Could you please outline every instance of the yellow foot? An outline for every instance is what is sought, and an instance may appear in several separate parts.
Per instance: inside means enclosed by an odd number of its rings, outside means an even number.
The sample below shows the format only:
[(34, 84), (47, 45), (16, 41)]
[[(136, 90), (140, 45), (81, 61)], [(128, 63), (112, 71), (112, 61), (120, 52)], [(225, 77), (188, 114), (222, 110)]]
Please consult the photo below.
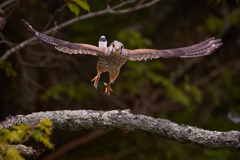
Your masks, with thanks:
[(109, 84), (105, 83), (103, 84), (106, 86), (105, 93), (109, 94), (107, 95), (110, 96), (110, 92), (114, 92), (113, 91), (110, 86), (110, 82)]
[(98, 84), (98, 83), (100, 76), (98, 74), (96, 77), (91, 80), (91, 82), (94, 81), (94, 86), (97, 90)]

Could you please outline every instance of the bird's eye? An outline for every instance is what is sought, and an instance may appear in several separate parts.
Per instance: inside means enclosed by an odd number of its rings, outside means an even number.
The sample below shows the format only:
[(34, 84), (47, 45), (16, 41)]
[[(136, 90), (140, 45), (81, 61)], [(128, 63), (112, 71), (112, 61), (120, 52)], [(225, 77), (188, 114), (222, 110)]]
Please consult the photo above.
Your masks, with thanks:
[(112, 43), (113, 49), (115, 47), (114, 43), (113, 45)]

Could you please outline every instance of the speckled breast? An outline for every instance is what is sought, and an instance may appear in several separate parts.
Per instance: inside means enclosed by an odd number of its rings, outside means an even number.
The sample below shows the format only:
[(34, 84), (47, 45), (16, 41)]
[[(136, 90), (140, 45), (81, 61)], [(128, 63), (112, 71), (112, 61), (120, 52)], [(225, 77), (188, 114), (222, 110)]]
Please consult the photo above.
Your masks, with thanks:
[(105, 73), (107, 71), (112, 71), (118, 69), (120, 69), (123, 64), (125, 64), (126, 60), (127, 62), (127, 57), (125, 57), (121, 55), (111, 55), (109, 56), (99, 57), (98, 65), (100, 65)]

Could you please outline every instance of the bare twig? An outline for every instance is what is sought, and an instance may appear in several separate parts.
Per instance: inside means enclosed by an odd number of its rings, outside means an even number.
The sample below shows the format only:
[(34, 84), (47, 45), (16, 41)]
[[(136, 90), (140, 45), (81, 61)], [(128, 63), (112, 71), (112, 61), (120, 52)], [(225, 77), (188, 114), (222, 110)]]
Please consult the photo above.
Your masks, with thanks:
[(47, 51), (43, 52), (38, 51), (29, 49), (27, 49), (28, 53), (32, 54), (36, 56), (43, 56), (50, 57), (56, 59), (62, 59), (71, 61), (76, 65), (79, 63), (76, 59), (71, 56), (70, 56), (66, 54), (55, 54), (52, 52)]
[(58, 159), (60, 156), (69, 151), (84, 144), (88, 143), (88, 142), (93, 140), (108, 133), (107, 131), (97, 130), (95, 130), (91, 132), (86, 135), (82, 136), (77, 139), (75, 139), (72, 141), (68, 143), (63, 145), (63, 146), (59, 148), (51, 154), (45, 158), (43, 159), (45, 160), (49, 160)]
[(219, 76), (219, 74), (223, 73), (224, 70), (229, 69), (235, 67), (239, 64), (240, 59), (235, 59), (235, 60), (225, 64), (226, 65), (223, 65), (212, 71), (206, 76), (203, 77), (199, 79), (195, 82), (193, 84), (197, 86), (202, 86), (202, 85), (207, 83), (208, 82), (212, 79), (218, 76)]
[(38, 68), (54, 68), (62, 66), (61, 65), (61, 64), (56, 63), (54, 64), (45, 64), (41, 63), (37, 64), (34, 63), (24, 62), (23, 65), (29, 67), (36, 68), (40, 67)]
[(123, 2), (111, 8), (111, 10), (113, 10), (121, 7), (125, 5), (131, 3), (133, 3), (137, 0), (130, 0)]
[(0, 3), (0, 8), (3, 8), (7, 6), (16, 1), (18, 0), (8, 0), (6, 1), (1, 4)]
[(64, 4), (61, 8), (57, 9), (53, 15), (52, 15), (50, 19), (46, 25), (43, 30), (44, 31), (48, 28), (50, 24), (59, 12), (60, 12), (66, 7), (69, 2), (69, 0), (65, 3)]
[(0, 129), (4, 128), (8, 128), (13, 125), (18, 125), (22, 123), (26, 125), (35, 125), (40, 122), (40, 118), (50, 119), (53, 124), (53, 129), (59, 129), (73, 131), (73, 130), (90, 129), (104, 129), (102, 130), (121, 129), (127, 131), (141, 131), (168, 139), (184, 143), (192, 144), (214, 149), (239, 150), (240, 148), (240, 131), (232, 131), (224, 132), (204, 130), (199, 128), (186, 125), (180, 125), (176, 123), (172, 122), (168, 120), (158, 118), (154, 118), (142, 115), (137, 115), (130, 113), (130, 110), (120, 110), (104, 111), (84, 110), (80, 110), (72, 111), (64, 110), (62, 111), (56, 111), (40, 112), (27, 115), (20, 115), (13, 117), (9, 117), (4, 121), (0, 123)]
[(21, 55), (22, 54), (17, 53), (17, 58), (20, 64), (21, 64), (22, 72), (23, 70), (23, 75), (26, 81), (27, 81), (33, 85), (37, 88), (41, 89), (45, 91), (47, 91), (47, 89), (41, 85), (31, 78), (30, 78), (24, 65), (25, 63), (22, 58)]
[[(149, 7), (150, 6), (155, 4), (161, 0), (153, 0), (149, 2), (139, 5), (136, 6), (131, 8), (119, 10), (113, 10), (112, 8), (118, 9), (116, 6), (114, 6), (111, 8), (107, 8), (107, 9), (91, 13), (83, 15), (84, 16), (77, 17), (67, 21), (44, 32), (44, 34), (49, 34), (53, 32), (55, 32), (78, 21), (88, 19), (94, 17), (103, 15), (108, 14), (124, 14), (132, 12), (140, 9)], [(24, 41), (16, 46), (5, 52), (0, 58), (0, 63), (5, 60), (13, 53), (21, 49), (27, 45), (31, 42), (37, 39), (35, 38), (37, 37), (33, 37), (29, 39), (25, 41)]]

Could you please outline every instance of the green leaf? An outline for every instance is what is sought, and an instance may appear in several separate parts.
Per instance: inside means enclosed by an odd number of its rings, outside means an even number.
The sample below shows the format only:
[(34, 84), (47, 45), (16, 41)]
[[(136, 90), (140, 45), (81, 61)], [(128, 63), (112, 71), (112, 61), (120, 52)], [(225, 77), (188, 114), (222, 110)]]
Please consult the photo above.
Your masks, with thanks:
[(90, 12), (90, 7), (89, 6), (85, 1), (81, 0), (73, 0), (73, 2), (74, 2), (79, 6), (85, 10), (89, 12)]
[(4, 62), (0, 63), (0, 69), (3, 69), (4, 70), (6, 75), (8, 76), (6, 77), (17, 77), (17, 72), (12, 69), (12, 63), (10, 62), (2, 61)]
[(48, 140), (50, 139), (48, 135), (44, 133), (39, 130), (34, 130), (32, 134), (32, 136), (36, 141), (41, 142), (47, 147), (50, 149), (54, 150), (54, 144), (53, 144)]
[(50, 119), (47, 119), (41, 118), (41, 123), (47, 127), (52, 127), (52, 124)]
[(40, 129), (40, 130), (44, 131), (47, 135), (51, 135), (51, 131), (44, 125), (42, 124), (38, 124), (38, 126)]
[(15, 148), (9, 148), (6, 152), (6, 160), (24, 160), (24, 159), (20, 154)]
[(206, 26), (211, 32), (215, 32), (221, 29), (224, 23), (224, 20), (213, 15), (210, 15), (206, 20), (205, 22)]
[(8, 138), (11, 143), (16, 143), (21, 141), (22, 140), (19, 136), (18, 132), (15, 130), (10, 132), (9, 131)]
[(73, 12), (76, 16), (79, 16), (80, 10), (80, 9), (77, 5), (73, 3), (69, 3), (68, 6), (68, 7), (72, 13)]

